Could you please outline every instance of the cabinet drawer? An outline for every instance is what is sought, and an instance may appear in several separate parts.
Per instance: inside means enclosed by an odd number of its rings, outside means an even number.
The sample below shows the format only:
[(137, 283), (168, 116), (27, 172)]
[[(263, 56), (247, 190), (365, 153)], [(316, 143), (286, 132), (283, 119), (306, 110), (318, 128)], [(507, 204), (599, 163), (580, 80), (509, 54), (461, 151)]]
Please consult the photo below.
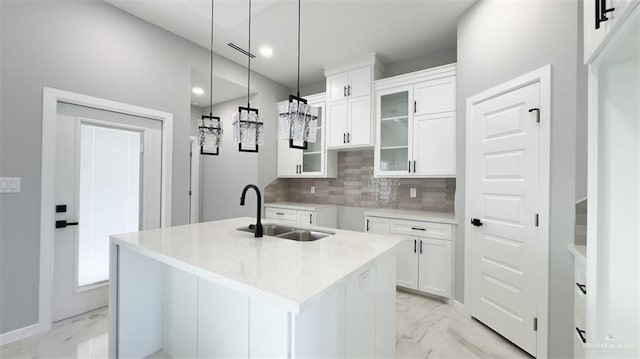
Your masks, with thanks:
[(391, 233), (409, 236), (426, 237), (447, 240), (452, 240), (452, 232), (451, 225), (445, 224), (413, 221), (397, 220), (393, 220), (390, 225), (390, 231)]
[(266, 209), (266, 219), (273, 219), (289, 221), (293, 222), (297, 222), (297, 211), (295, 210), (270, 207)]

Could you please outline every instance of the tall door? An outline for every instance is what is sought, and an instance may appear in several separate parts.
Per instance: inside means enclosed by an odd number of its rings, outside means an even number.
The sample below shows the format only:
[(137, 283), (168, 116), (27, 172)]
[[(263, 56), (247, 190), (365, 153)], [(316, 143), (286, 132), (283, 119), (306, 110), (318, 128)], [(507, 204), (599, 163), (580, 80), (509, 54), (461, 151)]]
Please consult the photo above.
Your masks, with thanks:
[(54, 240), (54, 264), (53, 319), (56, 321), (108, 305), (109, 239), (110, 234), (130, 232), (160, 227), (161, 133), (161, 123), (157, 121), (60, 103), (56, 127), (56, 230)]
[(371, 100), (369, 96), (365, 96), (358, 98), (350, 99), (348, 105), (348, 109), (350, 121), (350, 129), (348, 133), (348, 143), (353, 146), (370, 145), (372, 142), (372, 137), (371, 104)]
[(471, 234), (471, 315), (534, 356), (536, 355), (536, 332), (533, 325), (536, 316), (536, 241), (541, 240), (536, 222), (539, 191), (539, 132), (535, 111), (528, 110), (539, 107), (539, 83), (535, 83), (474, 105), (470, 114), (471, 126), (470, 141), (471, 147), (471, 170), (467, 178), (471, 183), (471, 217), (477, 218)]
[(342, 100), (344, 101), (328, 102), (326, 108), (327, 114), (327, 118), (326, 122), (327, 126), (327, 147), (341, 147), (346, 145), (346, 135), (348, 131), (348, 100)]

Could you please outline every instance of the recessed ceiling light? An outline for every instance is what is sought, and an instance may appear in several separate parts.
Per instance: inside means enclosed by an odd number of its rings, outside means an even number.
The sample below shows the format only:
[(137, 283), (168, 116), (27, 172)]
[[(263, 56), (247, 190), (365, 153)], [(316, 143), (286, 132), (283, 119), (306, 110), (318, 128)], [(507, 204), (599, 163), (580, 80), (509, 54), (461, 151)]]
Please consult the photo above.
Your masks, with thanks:
[(200, 87), (193, 87), (192, 90), (193, 94), (198, 95), (202, 95), (204, 94), (204, 90)]
[(266, 45), (265, 45), (260, 48), (260, 53), (264, 58), (268, 58), (272, 57), (273, 53), (273, 50), (270, 46)]

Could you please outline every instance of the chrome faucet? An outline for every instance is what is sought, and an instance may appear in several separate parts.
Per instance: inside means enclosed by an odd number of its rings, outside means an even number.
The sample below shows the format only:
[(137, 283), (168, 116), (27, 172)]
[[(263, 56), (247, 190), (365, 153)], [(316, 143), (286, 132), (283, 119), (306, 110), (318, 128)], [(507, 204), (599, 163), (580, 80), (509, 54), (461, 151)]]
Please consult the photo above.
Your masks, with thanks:
[(257, 195), (257, 222), (255, 226), (254, 237), (259, 238), (263, 237), (263, 229), (261, 221), (261, 193), (259, 189), (256, 185), (250, 184), (245, 186), (242, 192), (240, 203), (241, 206), (244, 206), (245, 202), (246, 191), (250, 188), (254, 189)]

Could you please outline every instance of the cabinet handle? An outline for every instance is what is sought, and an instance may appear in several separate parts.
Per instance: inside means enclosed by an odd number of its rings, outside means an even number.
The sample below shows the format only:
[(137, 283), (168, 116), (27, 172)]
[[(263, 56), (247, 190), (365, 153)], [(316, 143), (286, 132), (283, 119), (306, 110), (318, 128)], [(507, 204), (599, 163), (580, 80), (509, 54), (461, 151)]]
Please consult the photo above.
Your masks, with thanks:
[(414, 100), (414, 114), (417, 113), (417, 101)]
[(276, 216), (277, 215), (283, 216), (285, 214), (282, 212), (276, 212)]
[(417, 240), (414, 239), (414, 253), (417, 253)]
[(577, 327), (575, 327), (576, 330), (583, 344), (586, 344), (586, 331), (582, 330)]
[(313, 214), (310, 214), (310, 224), (312, 224), (312, 218)]
[(351, 96), (351, 87), (349, 84), (347, 87), (347, 95), (350, 96)]
[(408, 161), (408, 172), (411, 173), (411, 161)]
[(426, 231), (426, 229), (424, 228), (415, 227), (411, 227), (412, 230)]
[(369, 232), (369, 219), (367, 219), (366, 222), (366, 232)]
[(423, 252), (423, 242), (424, 241), (420, 240), (420, 254), (424, 253)]
[(344, 86), (343, 89), (343, 97), (346, 97), (347, 95), (347, 86)]
[(343, 144), (346, 144), (346, 133), (343, 133)]
[(416, 162), (414, 159), (413, 164), (413, 172), (416, 173)]
[(586, 295), (587, 293), (586, 289), (586, 285), (578, 283), (579, 282), (576, 282), (576, 286), (579, 288), (582, 293)]
[(349, 145), (350, 141), (350, 133), (347, 133), (347, 142)]

